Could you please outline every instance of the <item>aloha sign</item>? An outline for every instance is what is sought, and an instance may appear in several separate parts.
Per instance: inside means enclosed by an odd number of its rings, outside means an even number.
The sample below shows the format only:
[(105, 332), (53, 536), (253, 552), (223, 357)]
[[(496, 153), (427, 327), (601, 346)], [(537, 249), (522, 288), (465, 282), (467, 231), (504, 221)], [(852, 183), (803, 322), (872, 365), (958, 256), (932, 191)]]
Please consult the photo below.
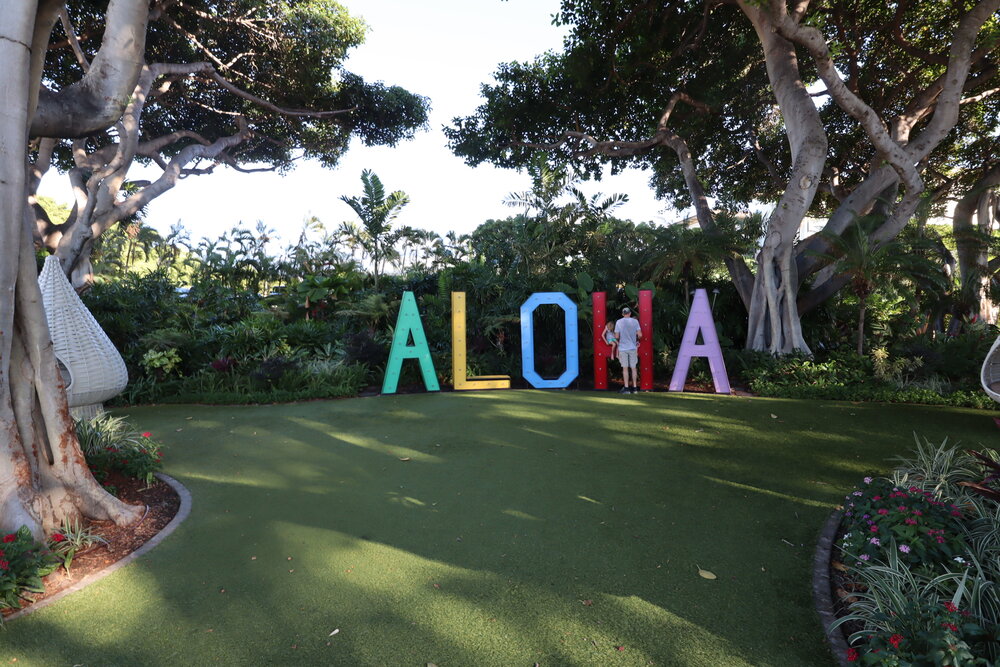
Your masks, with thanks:
[[(522, 376), (534, 388), (565, 388), (579, 376), (579, 334), (577, 305), (563, 292), (533, 293), (520, 307)], [(669, 387), (669, 391), (683, 391), (691, 360), (696, 357), (707, 357), (717, 393), (732, 393), (706, 290), (698, 289), (695, 293)], [(403, 294), (382, 387), (382, 394), (396, 393), (403, 363), (406, 359), (417, 359), (426, 391), (440, 391), (439, 384), (414, 294), (408, 291)], [(557, 378), (543, 378), (536, 370), (534, 347), (534, 312), (541, 305), (557, 305), (564, 315), (565, 369)], [(455, 391), (510, 388), (510, 377), (505, 375), (467, 376), (466, 297), (465, 292), (451, 292), (452, 373)], [(611, 349), (602, 336), (606, 321), (606, 292), (591, 293), (593, 317), (593, 376), (595, 389), (608, 389), (607, 372)], [(638, 319), (642, 335), (638, 350), (641, 390), (653, 390), (652, 305), (652, 290), (640, 290), (638, 304)]]

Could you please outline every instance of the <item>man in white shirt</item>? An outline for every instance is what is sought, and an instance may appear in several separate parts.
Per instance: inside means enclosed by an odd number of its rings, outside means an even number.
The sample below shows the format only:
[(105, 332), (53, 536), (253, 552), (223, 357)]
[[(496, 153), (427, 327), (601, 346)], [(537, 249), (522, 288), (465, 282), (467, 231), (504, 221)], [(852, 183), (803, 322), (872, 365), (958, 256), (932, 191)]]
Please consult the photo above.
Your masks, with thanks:
[(619, 340), (618, 357), (623, 369), (623, 387), (620, 393), (634, 393), (638, 392), (637, 352), (638, 342), (643, 337), (638, 320), (632, 318), (630, 309), (626, 306), (622, 311), (622, 318), (617, 321), (615, 327), (615, 335)]

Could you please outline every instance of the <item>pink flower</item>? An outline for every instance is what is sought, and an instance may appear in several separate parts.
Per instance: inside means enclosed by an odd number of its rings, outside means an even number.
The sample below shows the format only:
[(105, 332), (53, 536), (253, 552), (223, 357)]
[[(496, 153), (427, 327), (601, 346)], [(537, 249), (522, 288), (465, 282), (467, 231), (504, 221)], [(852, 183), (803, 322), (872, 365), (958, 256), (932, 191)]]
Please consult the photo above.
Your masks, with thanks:
[(8, 561), (4, 560), (0, 560), (0, 570), (6, 570), (9, 566), (9, 565)]
[(911, 549), (908, 545), (904, 544), (899, 546), (899, 548), (900, 552), (904, 553), (908, 553), (912, 550)]
[(875, 524), (874, 524), (870, 526), (870, 532), (878, 532), (879, 529), (877, 525)]
[(142, 437), (149, 438), (151, 437), (152, 433), (148, 431), (142, 433)]
[(918, 522), (914, 519), (910, 518), (906, 518), (908, 519), (905, 519), (904, 523), (908, 525), (916, 525)]
[(854, 648), (849, 648), (847, 652), (847, 662), (854, 662), (859, 659), (859, 655), (858, 651)]
[(880, 509), (876, 512), (880, 515), (887, 515), (889, 512), (889, 510), (884, 508)]

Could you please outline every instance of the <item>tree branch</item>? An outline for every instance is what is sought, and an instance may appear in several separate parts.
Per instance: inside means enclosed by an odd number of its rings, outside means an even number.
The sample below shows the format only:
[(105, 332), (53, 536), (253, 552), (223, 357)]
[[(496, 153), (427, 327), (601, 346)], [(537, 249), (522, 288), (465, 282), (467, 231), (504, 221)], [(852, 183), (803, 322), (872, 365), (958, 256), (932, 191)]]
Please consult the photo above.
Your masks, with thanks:
[(82, 49), (79, 41), (71, 22), (67, 9), (64, 5), (59, 12), (59, 18), (68, 42), (84, 72), (88, 72), (90, 68), (90, 63)]
[[(129, 96), (142, 69), (149, 9), (147, 0), (110, 0), (106, 14), (106, 27), (102, 44), (85, 75), (78, 81), (55, 93), (43, 88), (39, 91), (38, 108), (32, 120), (30, 132), (31, 136), (70, 138), (85, 136), (109, 127), (118, 120), (129, 101)], [(44, 39), (36, 40), (37, 48), (48, 42), (47, 34)]]

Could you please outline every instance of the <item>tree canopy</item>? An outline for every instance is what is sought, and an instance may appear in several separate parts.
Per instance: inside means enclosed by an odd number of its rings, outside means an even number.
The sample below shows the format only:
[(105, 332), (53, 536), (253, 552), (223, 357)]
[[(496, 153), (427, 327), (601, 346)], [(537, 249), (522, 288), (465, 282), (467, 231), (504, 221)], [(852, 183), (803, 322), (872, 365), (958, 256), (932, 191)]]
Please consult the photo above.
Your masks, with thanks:
[[(211, 173), (220, 163), (240, 171), (289, 170), (300, 159), (314, 159), (329, 167), (335, 166), (355, 136), (366, 145), (394, 145), (427, 124), (428, 100), (401, 88), (364, 80), (343, 67), (348, 51), (363, 42), (367, 26), (334, 0), (300, 0), (293, 2), (238, 0), (224, 5), (206, 0), (182, 3), (162, 0), (150, 8), (141, 72), (129, 103), (112, 129), (96, 131), (41, 113), (32, 126), (37, 138), (35, 185), (51, 164), (68, 173), (77, 193), (76, 213), (64, 228), (56, 228), (39, 216), (38, 239), (59, 255), (68, 271), (87, 255), (87, 241), (145, 205), (186, 177)], [(69, 5), (56, 26), (45, 63), (44, 82), (55, 90), (68, 90), (96, 61), (107, 3), (90, 0)], [(162, 167), (162, 177), (141, 183), (126, 195), (122, 188), (133, 160)]]
[(627, 165), (652, 169), (652, 187), (681, 207), (693, 203), (703, 232), (718, 234), (707, 197), (727, 208), (745, 208), (752, 202), (774, 202), (763, 247), (752, 268), (734, 256), (726, 261), (750, 314), (748, 345), (777, 352), (808, 349), (798, 330), (799, 311), (816, 306), (845, 284), (846, 278), (823, 273), (824, 236), (796, 246), (798, 228), (805, 215), (828, 217), (827, 232), (839, 235), (872, 210), (883, 214), (883, 224), (871, 232), (873, 243), (883, 243), (897, 235), (924, 199), (928, 181), (935, 186), (954, 180), (958, 157), (986, 136), (981, 128), (996, 125), (998, 4), (992, 1), (951, 3), (801, 2), (605, 2), (565, 0), (556, 21), (571, 28), (561, 53), (545, 53), (532, 62), (503, 64), (495, 74), (496, 83), (482, 86), (484, 101), (472, 116), (455, 119), (447, 131), (452, 149), (473, 165), (485, 161), (508, 167), (524, 167), (538, 149), (559, 155), (595, 177), (607, 163), (615, 170)]

